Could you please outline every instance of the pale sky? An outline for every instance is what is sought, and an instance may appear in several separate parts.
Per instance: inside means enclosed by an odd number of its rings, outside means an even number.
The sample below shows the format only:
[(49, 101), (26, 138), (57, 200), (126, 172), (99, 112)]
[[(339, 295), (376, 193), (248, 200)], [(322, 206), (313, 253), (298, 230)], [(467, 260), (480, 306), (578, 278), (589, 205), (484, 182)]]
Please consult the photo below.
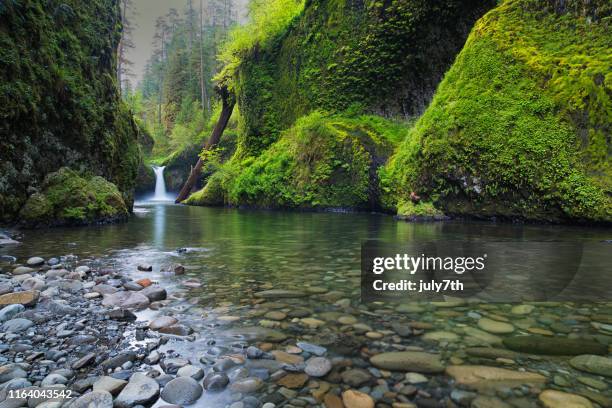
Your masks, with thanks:
[[(147, 61), (150, 57), (153, 49), (152, 43), (155, 30), (155, 21), (159, 17), (167, 14), (171, 8), (175, 8), (182, 14), (188, 5), (188, 0), (133, 0), (135, 8), (136, 16), (131, 18), (135, 25), (133, 33), (133, 40), (135, 48), (128, 51), (128, 59), (134, 63), (132, 70), (136, 77), (132, 79), (135, 86), (142, 78), (145, 66)], [(249, 0), (233, 0), (234, 7), (239, 7), (240, 10), (246, 10), (246, 5)], [(193, 1), (195, 9), (199, 9), (199, 2), (197, 0)], [(241, 16), (241, 21), (244, 17), (245, 16)]]

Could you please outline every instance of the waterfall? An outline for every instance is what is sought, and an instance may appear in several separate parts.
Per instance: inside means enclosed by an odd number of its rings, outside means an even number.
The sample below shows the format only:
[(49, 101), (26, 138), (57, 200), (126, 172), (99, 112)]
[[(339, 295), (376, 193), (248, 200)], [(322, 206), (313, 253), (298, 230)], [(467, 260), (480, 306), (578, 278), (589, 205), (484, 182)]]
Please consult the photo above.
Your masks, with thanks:
[(173, 201), (173, 197), (170, 196), (167, 192), (163, 173), (164, 173), (165, 166), (158, 167), (152, 165), (156, 178), (155, 192), (152, 201)]

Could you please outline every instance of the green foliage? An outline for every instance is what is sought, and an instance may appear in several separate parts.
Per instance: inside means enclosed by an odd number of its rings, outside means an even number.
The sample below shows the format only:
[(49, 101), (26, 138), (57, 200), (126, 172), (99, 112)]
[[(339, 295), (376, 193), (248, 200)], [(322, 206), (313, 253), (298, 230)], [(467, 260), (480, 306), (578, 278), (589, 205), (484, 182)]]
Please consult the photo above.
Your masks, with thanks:
[(4, 221), (12, 221), (31, 192), (37, 189), (45, 176), (63, 166), (90, 171), (94, 174), (102, 175), (117, 185), (130, 205), (139, 156), (136, 140), (138, 132), (129, 112), (120, 99), (116, 81), (116, 60), (115, 52), (120, 36), (119, 2), (112, 0), (95, 0), (84, 2), (73, 0), (53, 0), (3, 1), (0, 11), (0, 218)]
[(241, 160), (237, 157), (222, 166), (210, 179), (204, 189), (190, 197), (187, 204), (216, 204), (243, 205), (260, 207), (313, 208), (346, 208), (363, 209), (376, 207), (378, 193), (376, 170), (392, 152), (394, 144), (405, 129), (403, 125), (372, 116), (345, 117), (314, 112), (302, 118), (274, 144), (257, 158), (249, 157)]
[[(581, 11), (599, 8), (598, 13), (609, 16), (599, 19), (547, 6), (554, 3), (528, 0), (508, 0), (488, 14), (476, 24), (463, 50), (439, 87), (431, 105), (415, 125), (389, 165), (381, 174), (388, 201), (396, 204), (406, 202), (411, 191), (415, 191), (449, 213), (555, 221), (612, 221), (609, 124), (612, 118), (611, 89), (612, 69), (610, 13), (601, 13), (606, 1), (596, 1)], [(567, 2), (568, 9), (575, 7), (575, 2)]]
[(412, 201), (403, 202), (398, 205), (397, 213), (398, 217), (407, 219), (412, 220), (418, 220), (422, 219), (425, 220), (444, 215), (440, 210), (436, 209), (432, 203), (426, 202), (413, 203)]
[[(281, 132), (293, 125), (298, 118), (314, 110), (341, 113), (356, 105), (363, 112), (376, 113), (386, 117), (411, 118), (421, 113), (429, 101), (437, 84), (461, 47), (473, 22), (493, 5), (495, 1), (471, 2), (448, 0), (440, 2), (405, 0), (383, 2), (368, 0), (356, 3), (344, 0), (308, 1), (303, 10), (299, 7), (290, 8), (278, 18), (278, 23), (268, 25), (266, 19), (239, 30), (239, 39), (229, 45), (229, 51), (222, 56), (227, 65), (221, 80), (228, 80), (235, 91), (242, 116), (242, 132), (238, 151), (241, 156), (257, 155), (277, 140)], [(259, 12), (268, 18), (276, 19), (276, 8), (269, 15), (267, 6)], [(282, 0), (271, 4), (283, 4), (295, 0)]]
[(56, 172), (49, 174), (44, 180), (41, 192), (33, 194), (25, 204), (20, 214), (23, 224), (29, 227), (40, 226), (73, 225), (79, 225), (120, 220), (126, 219), (128, 215), (128, 210), (121, 194), (115, 185), (98, 176), (90, 177), (84, 177), (67, 168), (62, 168)]

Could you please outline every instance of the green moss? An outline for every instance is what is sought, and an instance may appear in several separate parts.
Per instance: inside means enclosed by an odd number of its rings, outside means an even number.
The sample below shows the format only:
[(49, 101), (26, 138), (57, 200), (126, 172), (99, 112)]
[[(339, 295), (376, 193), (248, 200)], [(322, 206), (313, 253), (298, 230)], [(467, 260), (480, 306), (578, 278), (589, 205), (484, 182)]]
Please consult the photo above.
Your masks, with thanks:
[(128, 210), (121, 193), (116, 186), (99, 176), (85, 177), (67, 168), (62, 168), (56, 172), (49, 174), (43, 182), (41, 192), (31, 195), (22, 209), (20, 214), (23, 224), (28, 227), (41, 226), (72, 225), (81, 225), (122, 220), (126, 219), (128, 215)]
[(121, 30), (119, 2), (115, 0), (93, 0), (85, 2), (74, 0), (3, 1), (0, 7), (0, 164), (0, 220), (13, 221), (32, 189), (39, 188), (45, 176), (65, 166), (103, 176), (117, 185), (122, 192), (126, 202), (130, 206), (140, 154), (136, 141), (138, 132), (129, 111), (122, 103), (116, 81), (116, 50)]
[[(509, 0), (490, 12), (476, 24), (463, 50), (439, 87), (430, 106), (411, 131), (388, 167), (381, 172), (388, 202), (405, 203), (413, 190), (448, 213), (554, 221), (612, 221), (609, 124), (612, 120), (611, 88), (612, 56), (608, 51), (612, 48), (609, 1), (594, 1), (586, 8), (574, 7), (578, 1), (570, 1), (562, 11), (553, 6), (557, 3), (526, 0)], [(588, 15), (576, 14), (575, 8)]]
[(494, 5), (496, 1), (470, 2), (447, 0), (440, 2), (406, 0), (353, 2), (346, 0), (325, 0), (321, 1), (307, 1), (302, 12), (272, 38), (241, 53), (239, 61), (233, 63), (232, 83), (242, 115), (242, 131), (238, 151), (240, 156), (257, 155), (277, 140), (282, 131), (293, 125), (298, 118), (314, 110), (341, 113), (350, 108), (389, 117), (411, 118), (421, 113), (431, 98), (436, 86), (462, 46), (473, 22)]
[(343, 117), (335, 115), (328, 116), (315, 112), (298, 120), (295, 126), (283, 133), (282, 138), (257, 158), (233, 159), (212, 176), (205, 189), (191, 197), (188, 204), (221, 204), (221, 198), (225, 204), (264, 207), (308, 208), (352, 208), (356, 209), (377, 208), (379, 191), (376, 169), (388, 159), (404, 125), (369, 116)]
[(398, 204), (397, 214), (399, 218), (410, 220), (427, 220), (434, 219), (444, 216), (443, 212), (435, 208), (435, 207), (432, 203), (426, 202), (413, 203), (412, 201), (409, 201)]

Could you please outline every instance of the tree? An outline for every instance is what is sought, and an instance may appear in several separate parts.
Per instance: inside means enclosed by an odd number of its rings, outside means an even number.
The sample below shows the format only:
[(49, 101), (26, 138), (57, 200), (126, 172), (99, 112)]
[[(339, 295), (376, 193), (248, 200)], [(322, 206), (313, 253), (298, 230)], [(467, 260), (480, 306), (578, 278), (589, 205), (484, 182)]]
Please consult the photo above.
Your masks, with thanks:
[(164, 65), (166, 58), (166, 41), (168, 29), (167, 23), (164, 17), (159, 17), (156, 21), (156, 31), (154, 37), (154, 53), (153, 57), (157, 59), (159, 67), (158, 103), (158, 124), (161, 124), (162, 120), (163, 89), (164, 69)]
[(122, 29), (120, 41), (117, 52), (117, 80), (122, 91), (129, 85), (129, 81), (128, 77), (133, 76), (132, 68), (133, 64), (127, 57), (128, 50), (134, 48), (133, 38), (132, 38), (134, 26), (133, 27), (132, 19), (135, 15), (133, 0), (120, 0)]
[(209, 113), (210, 108), (210, 104), (206, 90), (206, 85), (204, 71), (204, 32), (203, 23), (204, 19), (203, 6), (203, 0), (200, 0), (200, 43), (199, 47), (200, 53), (200, 76), (201, 96), (201, 100), (202, 108), (205, 114)]

